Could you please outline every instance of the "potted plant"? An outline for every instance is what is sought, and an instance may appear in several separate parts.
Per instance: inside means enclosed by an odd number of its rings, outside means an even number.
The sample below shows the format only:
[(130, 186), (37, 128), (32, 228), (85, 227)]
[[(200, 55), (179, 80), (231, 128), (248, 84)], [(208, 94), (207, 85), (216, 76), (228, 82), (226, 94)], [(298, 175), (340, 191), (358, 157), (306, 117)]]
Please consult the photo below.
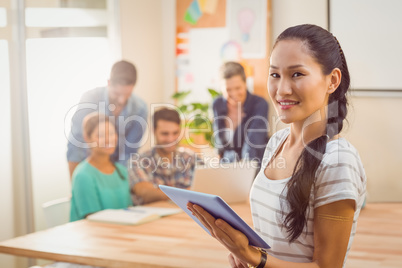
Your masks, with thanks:
[[(212, 137), (213, 133), (213, 126), (212, 128), (213, 121), (210, 107), (212, 103), (190, 102), (185, 102), (186, 97), (191, 94), (191, 90), (187, 91), (183, 91), (173, 94), (172, 98), (177, 101), (178, 108), (185, 118), (184, 119), (184, 125), (185, 129), (189, 132), (185, 139), (181, 142), (188, 145), (208, 145), (213, 147), (214, 145)], [(222, 94), (213, 89), (208, 89), (209, 94), (213, 99)]]

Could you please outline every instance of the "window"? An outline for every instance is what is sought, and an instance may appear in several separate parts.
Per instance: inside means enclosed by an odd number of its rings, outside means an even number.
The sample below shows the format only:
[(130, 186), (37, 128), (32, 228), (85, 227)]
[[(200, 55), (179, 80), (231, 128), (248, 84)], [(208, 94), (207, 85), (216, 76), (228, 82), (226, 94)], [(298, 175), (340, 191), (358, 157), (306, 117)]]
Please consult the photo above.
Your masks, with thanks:
[(64, 122), (69, 112), (79, 101), (81, 95), (86, 91), (96, 87), (106, 85), (110, 69), (113, 62), (113, 43), (109, 37), (113, 27), (111, 11), (113, 7), (106, 4), (114, 4), (116, 1), (96, 0), (25, 0), (25, 8), (26, 40), (24, 40), (26, 49), (26, 73), (28, 108), (29, 134), (35, 230), (45, 229), (45, 225), (41, 205), (46, 201), (70, 195), (71, 187), (66, 157), (67, 141), (65, 133), (69, 132), (69, 122)]

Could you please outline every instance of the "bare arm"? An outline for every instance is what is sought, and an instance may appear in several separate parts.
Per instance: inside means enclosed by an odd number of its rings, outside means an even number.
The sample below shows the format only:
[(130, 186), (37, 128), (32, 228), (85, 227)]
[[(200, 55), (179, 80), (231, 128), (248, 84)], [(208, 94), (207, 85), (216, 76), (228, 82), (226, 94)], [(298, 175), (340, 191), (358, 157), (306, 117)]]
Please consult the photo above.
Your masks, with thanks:
[[(351, 200), (343, 200), (316, 208), (314, 214), (314, 238), (315, 246), (313, 258), (313, 262), (309, 263), (295, 263), (281, 260), (269, 255), (267, 257), (266, 268), (329, 268), (342, 267), (347, 248), (353, 221), (355, 201)], [(248, 245), (248, 240), (246, 236), (233, 228), (223, 220), (214, 218), (207, 212), (197, 205), (189, 204), (189, 208), (210, 231), (212, 235), (230, 251), (229, 261), (233, 267), (247, 267), (247, 263), (254, 265), (258, 265), (261, 257), (261, 253), (253, 247)]]
[(151, 182), (147, 182), (143, 181), (143, 182), (136, 183), (133, 188), (133, 190), (134, 194), (138, 196), (145, 203), (149, 203), (157, 201), (166, 200), (170, 199), (158, 188), (155, 188)]
[(72, 179), (72, 175), (75, 169), (79, 163), (80, 162), (70, 162), (69, 160), (68, 164), (69, 166), (70, 180)]
[(319, 207), (314, 211), (315, 215), (314, 220), (314, 239), (315, 247), (313, 259), (321, 268), (326, 267), (342, 267), (347, 250), (349, 240), (354, 217), (355, 203), (353, 200), (347, 199), (349, 200), (343, 200)]

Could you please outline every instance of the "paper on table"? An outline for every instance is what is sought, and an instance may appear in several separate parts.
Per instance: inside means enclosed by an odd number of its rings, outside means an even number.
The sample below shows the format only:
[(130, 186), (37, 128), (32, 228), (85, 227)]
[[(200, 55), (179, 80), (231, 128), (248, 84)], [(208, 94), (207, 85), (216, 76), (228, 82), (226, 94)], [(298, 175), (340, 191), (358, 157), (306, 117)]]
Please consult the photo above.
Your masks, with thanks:
[(177, 214), (182, 212), (183, 211), (179, 208), (168, 208), (158, 207), (140, 206), (136, 206), (132, 207), (129, 207), (129, 210), (136, 211), (145, 211), (157, 214), (161, 217)]
[(158, 218), (175, 214), (182, 212), (182, 210), (178, 208), (166, 208), (158, 207), (138, 206), (133, 207), (129, 207), (128, 209), (108, 209), (97, 212), (88, 216), (87, 219), (93, 221), (112, 223), (121, 224), (132, 225), (136, 225), (141, 224), (158, 219)]
[(121, 224), (130, 225), (136, 225), (145, 223), (160, 218), (159, 214), (149, 211), (141, 210), (119, 209), (107, 209), (92, 214), (87, 217), (88, 220), (101, 222)]

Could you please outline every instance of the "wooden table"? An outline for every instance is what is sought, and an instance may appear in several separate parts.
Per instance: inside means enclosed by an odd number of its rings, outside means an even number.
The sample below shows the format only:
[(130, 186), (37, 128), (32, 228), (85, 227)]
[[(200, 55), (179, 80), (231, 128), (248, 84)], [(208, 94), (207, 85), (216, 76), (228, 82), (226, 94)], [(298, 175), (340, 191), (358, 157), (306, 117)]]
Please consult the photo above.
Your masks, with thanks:
[[(19, 256), (69, 262), (106, 267), (140, 267), (144, 268), (153, 267), (229, 267), (227, 259), (228, 251), (200, 227), (185, 213), (180, 213), (138, 226), (129, 226), (92, 222), (84, 220), (74, 222), (8, 240), (0, 243), (0, 252)], [(249, 204), (236, 204), (231, 207), (250, 225), (252, 225)], [(165, 203), (156, 203), (155, 206), (175, 207), (174, 205)]]
[[(66, 224), (57, 227), (8, 240), (0, 243), (0, 253), (6, 253), (20, 256), (78, 263), (107, 267), (208, 267), (229, 267), (227, 259), (228, 251), (202, 229), (189, 217), (185, 213), (181, 213), (138, 226), (126, 226), (91, 222), (84, 220)], [(402, 204), (383, 203), (385, 204), (368, 204), (359, 217), (358, 230), (348, 257), (346, 268), (374, 268), (381, 267), (398, 268), (402, 267)], [(239, 204), (231, 207), (251, 226), (250, 208), (248, 204)], [(173, 205), (165, 203), (157, 203), (153, 206), (162, 206), (173, 207)]]

